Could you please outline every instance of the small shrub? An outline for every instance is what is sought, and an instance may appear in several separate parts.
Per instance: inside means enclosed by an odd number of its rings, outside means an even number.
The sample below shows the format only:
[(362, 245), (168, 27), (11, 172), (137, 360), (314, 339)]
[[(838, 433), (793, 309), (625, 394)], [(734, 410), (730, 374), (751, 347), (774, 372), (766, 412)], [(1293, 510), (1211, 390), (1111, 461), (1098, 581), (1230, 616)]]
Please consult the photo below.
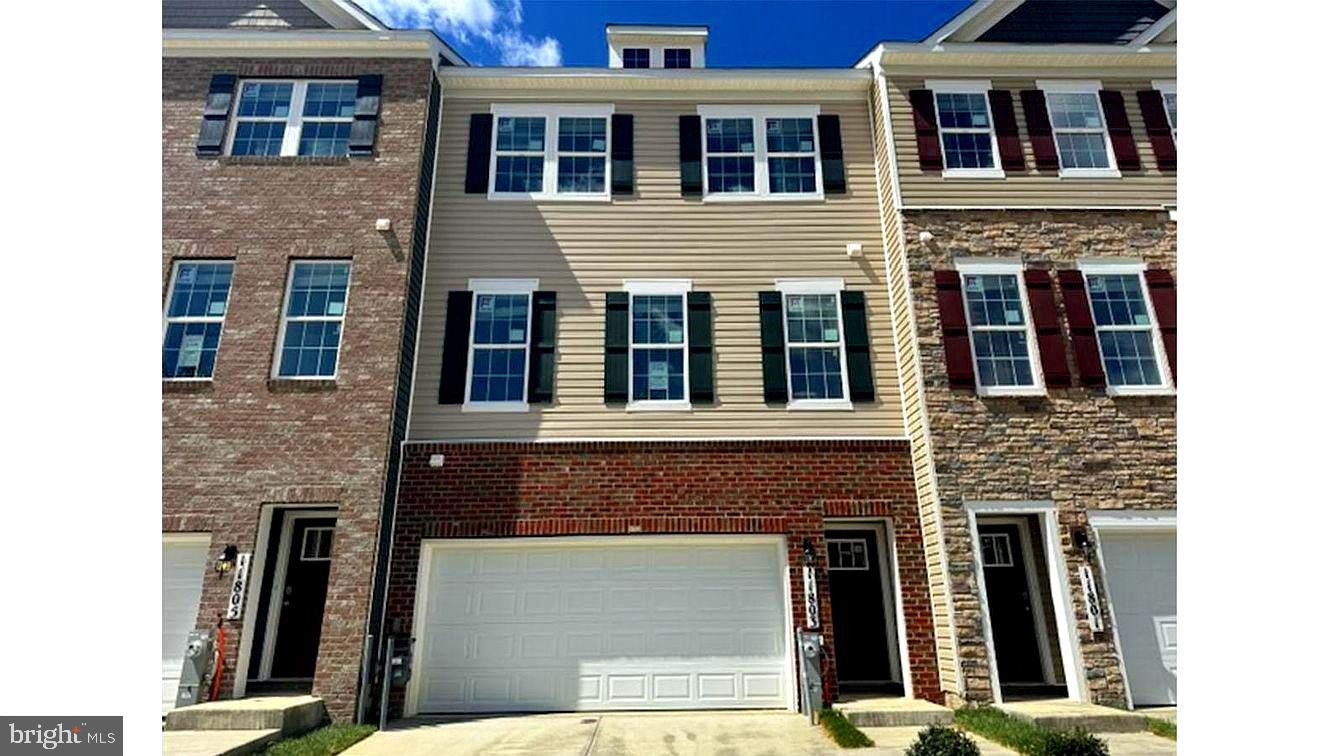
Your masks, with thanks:
[(916, 742), (907, 749), (906, 756), (980, 756), (980, 749), (967, 735), (954, 729), (939, 725), (932, 725), (921, 731)]
[(1042, 756), (1109, 756), (1109, 749), (1105, 742), (1081, 729), (1069, 731), (1050, 731), (1045, 735), (1042, 745)]

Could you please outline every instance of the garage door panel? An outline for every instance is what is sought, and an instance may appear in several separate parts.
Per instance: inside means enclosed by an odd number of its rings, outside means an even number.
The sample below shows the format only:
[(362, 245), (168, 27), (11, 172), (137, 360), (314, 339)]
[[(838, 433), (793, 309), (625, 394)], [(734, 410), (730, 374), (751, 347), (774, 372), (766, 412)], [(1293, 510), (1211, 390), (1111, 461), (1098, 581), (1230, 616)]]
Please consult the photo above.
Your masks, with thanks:
[[(431, 551), (425, 597), (418, 707), (421, 712), (657, 708), (695, 708), (707, 706), (778, 707), (788, 706), (787, 616), (778, 542), (718, 544), (656, 543), (634, 539), (560, 547), (515, 543), (506, 546), (454, 546)], [(463, 606), (467, 611), (444, 610), (444, 605)]]
[(161, 696), (162, 711), (166, 711), (174, 707), (181, 673), (187, 635), (195, 626), (208, 556), (209, 545), (208, 538), (190, 539), (164, 538), (162, 562)]
[(1177, 678), (1176, 635), (1177, 630), (1176, 537), (1174, 533), (1111, 533), (1102, 535), (1101, 542), (1106, 573), (1107, 588), (1115, 614), (1115, 623), (1127, 680), (1135, 705), (1163, 705), (1176, 703)]

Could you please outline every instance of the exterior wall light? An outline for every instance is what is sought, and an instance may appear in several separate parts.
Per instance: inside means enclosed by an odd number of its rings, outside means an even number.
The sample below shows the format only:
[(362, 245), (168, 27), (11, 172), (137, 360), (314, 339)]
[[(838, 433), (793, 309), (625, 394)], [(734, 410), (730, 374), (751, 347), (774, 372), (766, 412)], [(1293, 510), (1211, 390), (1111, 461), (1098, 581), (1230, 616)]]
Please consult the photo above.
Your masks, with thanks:
[(233, 570), (237, 562), (238, 554), (238, 547), (233, 544), (226, 545), (216, 561), (215, 567), (218, 577), (221, 577)]

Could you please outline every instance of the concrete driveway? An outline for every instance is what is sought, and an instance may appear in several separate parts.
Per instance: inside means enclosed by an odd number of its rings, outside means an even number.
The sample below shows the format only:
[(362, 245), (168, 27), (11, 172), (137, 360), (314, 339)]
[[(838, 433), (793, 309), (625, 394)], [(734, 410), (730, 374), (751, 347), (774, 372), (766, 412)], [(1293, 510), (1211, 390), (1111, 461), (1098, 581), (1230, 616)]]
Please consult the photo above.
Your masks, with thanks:
[(348, 756), (425, 756), (442, 754), (492, 756), (698, 756), (814, 756), (835, 754), (839, 751), (819, 727), (811, 727), (802, 715), (777, 712), (660, 712), (642, 713), (547, 714), (480, 717), (439, 717), (402, 720), (375, 734), (344, 753)]

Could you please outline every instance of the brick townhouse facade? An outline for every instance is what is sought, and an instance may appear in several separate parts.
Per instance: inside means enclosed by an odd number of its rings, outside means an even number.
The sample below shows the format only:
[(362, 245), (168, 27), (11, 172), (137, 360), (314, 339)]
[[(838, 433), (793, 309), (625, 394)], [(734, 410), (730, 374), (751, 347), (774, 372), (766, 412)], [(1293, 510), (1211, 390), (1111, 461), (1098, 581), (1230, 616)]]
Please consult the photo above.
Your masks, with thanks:
[[(307, 689), (323, 697), (332, 716), (347, 719), (355, 708), (381, 508), (392, 500), (389, 478), (402, 434), (427, 218), (427, 190), (437, 124), (437, 67), (456, 58), (440, 41), (422, 32), (391, 32), (346, 2), (206, 3), (164, 2), (163, 115), (163, 479), (164, 583), (163, 693), (165, 709), (172, 707), (189, 629), (222, 630), (223, 668), (216, 695), (222, 698)], [(228, 614), (234, 579), (250, 558), (240, 613)]]

